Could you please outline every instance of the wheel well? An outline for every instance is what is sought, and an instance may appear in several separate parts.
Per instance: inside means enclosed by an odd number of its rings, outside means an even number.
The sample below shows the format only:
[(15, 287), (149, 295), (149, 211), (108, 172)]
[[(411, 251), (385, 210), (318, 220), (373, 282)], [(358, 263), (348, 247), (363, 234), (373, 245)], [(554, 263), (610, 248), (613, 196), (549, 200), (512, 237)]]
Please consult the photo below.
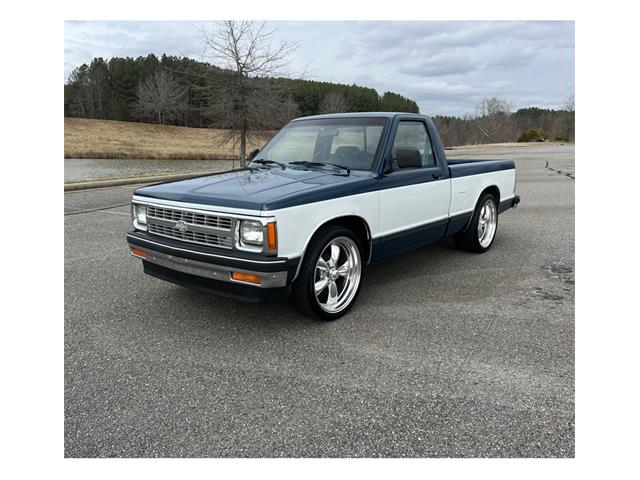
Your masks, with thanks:
[(351, 215), (332, 219), (319, 226), (311, 237), (307, 246), (313, 241), (319, 230), (323, 227), (330, 225), (347, 228), (353, 232), (360, 241), (363, 248), (362, 256), (368, 264), (371, 253), (371, 248), (372, 244), (370, 230), (366, 221), (362, 217)]
[(494, 195), (496, 198), (498, 205), (496, 205), (496, 209), (499, 205), (500, 201), (500, 192), (497, 186), (491, 186), (486, 188), (481, 192), (479, 198), (478, 196), (478, 200), (482, 195), (486, 193), (490, 193)]
[[(474, 207), (474, 212), (479, 200), (485, 193), (489, 193), (495, 196), (498, 204), (495, 208), (499, 208), (500, 198), (500, 192), (497, 186), (494, 185), (486, 188), (479, 194), (478, 198)], [(468, 221), (466, 226), (463, 228), (465, 232), (469, 227), (473, 218), (473, 215)]]

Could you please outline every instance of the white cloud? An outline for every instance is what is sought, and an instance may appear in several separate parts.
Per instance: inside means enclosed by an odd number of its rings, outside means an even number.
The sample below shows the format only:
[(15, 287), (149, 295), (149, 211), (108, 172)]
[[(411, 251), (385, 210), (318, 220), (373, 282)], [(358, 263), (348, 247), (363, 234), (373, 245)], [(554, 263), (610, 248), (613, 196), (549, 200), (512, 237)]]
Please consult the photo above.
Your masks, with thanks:
[(470, 72), (480, 67), (479, 63), (472, 60), (467, 55), (440, 53), (429, 58), (417, 62), (413, 62), (399, 68), (399, 72), (424, 78), (435, 77), (460, 75)]

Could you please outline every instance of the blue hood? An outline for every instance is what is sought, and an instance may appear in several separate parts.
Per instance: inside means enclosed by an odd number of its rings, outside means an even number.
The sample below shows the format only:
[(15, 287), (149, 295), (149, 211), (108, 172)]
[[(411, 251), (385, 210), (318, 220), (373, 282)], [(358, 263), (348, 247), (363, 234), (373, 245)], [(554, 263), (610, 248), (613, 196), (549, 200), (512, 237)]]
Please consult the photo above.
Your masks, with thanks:
[(157, 184), (140, 188), (133, 193), (145, 197), (214, 206), (259, 210), (272, 210), (375, 190), (376, 183), (373, 173), (366, 171), (351, 171), (350, 175), (329, 170), (273, 167), (274, 168), (245, 169), (229, 171), (177, 181)]

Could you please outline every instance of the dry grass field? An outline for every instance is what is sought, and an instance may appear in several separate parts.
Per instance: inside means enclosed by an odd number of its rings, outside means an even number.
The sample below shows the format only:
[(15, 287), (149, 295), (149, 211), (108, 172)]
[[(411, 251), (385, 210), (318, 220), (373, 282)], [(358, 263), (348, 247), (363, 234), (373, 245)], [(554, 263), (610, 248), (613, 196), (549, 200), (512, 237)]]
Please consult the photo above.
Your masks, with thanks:
[[(123, 159), (229, 159), (238, 155), (238, 147), (233, 148), (233, 142), (223, 143), (224, 130), (206, 129), (128, 122), (74, 118), (64, 118), (64, 158), (85, 158), (102, 159), (106, 158)], [(248, 151), (262, 145), (272, 133), (264, 133), (264, 140), (248, 147)]]

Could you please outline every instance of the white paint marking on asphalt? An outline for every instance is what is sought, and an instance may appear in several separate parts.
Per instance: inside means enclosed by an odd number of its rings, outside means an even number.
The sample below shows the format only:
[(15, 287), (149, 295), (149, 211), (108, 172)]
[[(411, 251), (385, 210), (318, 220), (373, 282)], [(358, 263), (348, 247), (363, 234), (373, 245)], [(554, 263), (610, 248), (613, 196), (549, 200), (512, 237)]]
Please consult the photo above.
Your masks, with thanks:
[(110, 211), (106, 210), (103, 213), (111, 214), (116, 215), (132, 216), (130, 212), (124, 212)]
[(91, 213), (99, 211), (104, 211), (112, 209), (130, 206), (130, 203), (124, 203), (126, 204), (121, 204), (103, 207), (96, 208), (65, 213), (64, 216), (68, 216), (80, 214)]

